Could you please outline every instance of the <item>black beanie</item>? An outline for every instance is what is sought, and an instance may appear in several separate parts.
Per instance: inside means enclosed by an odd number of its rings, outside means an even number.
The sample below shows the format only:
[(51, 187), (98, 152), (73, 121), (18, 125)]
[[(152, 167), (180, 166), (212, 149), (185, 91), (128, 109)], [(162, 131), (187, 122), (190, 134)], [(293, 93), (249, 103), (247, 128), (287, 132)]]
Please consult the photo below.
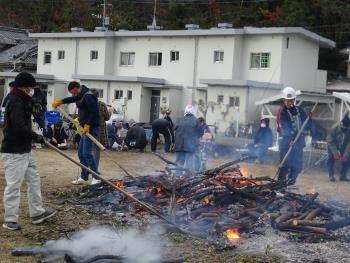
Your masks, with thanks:
[(36, 85), (36, 81), (32, 74), (31, 74), (27, 72), (21, 72), (16, 76), (14, 81), (9, 84), (11, 88), (12, 87), (19, 88), (30, 87), (34, 88)]

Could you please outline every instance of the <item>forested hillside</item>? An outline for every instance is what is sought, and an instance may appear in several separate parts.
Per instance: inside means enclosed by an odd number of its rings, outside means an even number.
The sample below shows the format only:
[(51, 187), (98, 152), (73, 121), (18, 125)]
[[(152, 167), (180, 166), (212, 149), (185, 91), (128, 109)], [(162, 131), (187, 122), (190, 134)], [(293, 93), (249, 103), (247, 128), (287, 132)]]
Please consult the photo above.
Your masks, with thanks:
[[(235, 27), (252, 26), (264, 27), (275, 26), (301, 26), (337, 42), (337, 49), (330, 51), (321, 51), (320, 68), (329, 69), (332, 77), (337, 77), (338, 73), (343, 73), (345, 68), (344, 57), (340, 56), (338, 50), (350, 45), (350, 0), (344, 0), (205, 0), (157, 0), (156, 9), (157, 24), (164, 29), (183, 29), (185, 24), (192, 23), (199, 24), (201, 28), (209, 28), (215, 26), (220, 22), (231, 22)], [(101, 15), (103, 11), (102, 4), (104, 0), (0, 0), (0, 25), (24, 28), (30, 28), (35, 32), (61, 32), (68, 31), (75, 25), (92, 31), (95, 26), (102, 26)], [(108, 0), (107, 14), (111, 17), (110, 29), (115, 30), (121, 29), (138, 30), (145, 30), (147, 25), (152, 23), (153, 16), (154, 0)]]

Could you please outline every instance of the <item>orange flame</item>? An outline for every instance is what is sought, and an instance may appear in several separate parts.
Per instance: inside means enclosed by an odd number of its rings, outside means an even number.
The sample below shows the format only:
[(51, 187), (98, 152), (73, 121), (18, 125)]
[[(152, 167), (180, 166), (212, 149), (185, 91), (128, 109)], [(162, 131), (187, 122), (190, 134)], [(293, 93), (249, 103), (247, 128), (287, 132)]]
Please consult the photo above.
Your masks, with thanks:
[(181, 197), (180, 197), (177, 199), (177, 203), (181, 203), (185, 201), (185, 198)]
[(238, 229), (227, 229), (226, 231), (226, 235), (229, 240), (232, 241), (240, 239), (239, 232), (238, 234)]
[(125, 188), (126, 185), (125, 184), (123, 181), (118, 181), (113, 184), (115, 185), (119, 188)]
[(209, 204), (210, 201), (208, 197), (205, 197), (204, 200), (203, 200), (205, 204)]
[(160, 193), (162, 190), (160, 186), (158, 186), (156, 187), (157, 193)]

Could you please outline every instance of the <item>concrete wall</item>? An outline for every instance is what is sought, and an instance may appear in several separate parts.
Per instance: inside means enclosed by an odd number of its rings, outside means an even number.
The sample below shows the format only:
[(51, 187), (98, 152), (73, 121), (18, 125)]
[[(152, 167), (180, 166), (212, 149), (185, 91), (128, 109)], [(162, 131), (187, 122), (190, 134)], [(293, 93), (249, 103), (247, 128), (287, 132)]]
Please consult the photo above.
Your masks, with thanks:
[[(37, 73), (42, 74), (50, 74), (54, 75), (58, 79), (71, 80), (71, 77), (74, 72), (75, 68), (75, 55), (76, 39), (39, 39), (38, 44), (38, 52), (37, 69)], [(50, 51), (52, 55), (51, 58), (51, 64), (44, 64), (44, 52), (48, 52), (46, 51)], [(65, 56), (64, 60), (58, 60), (58, 50), (65, 50)]]
[[(291, 86), (298, 90), (311, 91), (325, 92), (326, 82), (319, 89), (315, 90), (315, 85), (319, 86), (322, 84), (316, 81), (317, 77), (318, 59), (318, 54), (319, 50), (318, 45), (313, 42), (307, 40), (296, 35), (292, 35), (283, 37), (282, 54), (282, 61), (281, 65), (282, 69), (281, 74), (281, 82), (286, 86)], [(287, 49), (287, 38), (289, 38), (289, 43)]]
[[(217, 131), (223, 133), (230, 123), (234, 123), (238, 120), (239, 123), (246, 123), (247, 112), (246, 110), (247, 106), (247, 102), (246, 98), (247, 94), (247, 88), (243, 87), (228, 87), (216, 86), (212, 86), (207, 89), (208, 95), (208, 101), (213, 102), (214, 106), (213, 107), (209, 106), (207, 113), (206, 120), (207, 124), (212, 125), (216, 125), (218, 129)], [(239, 97), (240, 101), (240, 105), (238, 108), (234, 107), (229, 107), (229, 97)], [(224, 95), (224, 99), (222, 104), (217, 104), (217, 95)]]
[[(279, 35), (265, 36), (245, 36), (244, 39), (242, 61), (242, 75), (241, 79), (246, 80), (251, 80), (265, 82), (280, 83), (281, 79), (281, 67), (282, 59), (281, 61), (282, 51), (282, 42), (283, 36)], [(250, 61), (251, 53), (259, 53), (262, 52), (267, 52), (271, 53), (270, 58), (270, 68), (250, 68)]]

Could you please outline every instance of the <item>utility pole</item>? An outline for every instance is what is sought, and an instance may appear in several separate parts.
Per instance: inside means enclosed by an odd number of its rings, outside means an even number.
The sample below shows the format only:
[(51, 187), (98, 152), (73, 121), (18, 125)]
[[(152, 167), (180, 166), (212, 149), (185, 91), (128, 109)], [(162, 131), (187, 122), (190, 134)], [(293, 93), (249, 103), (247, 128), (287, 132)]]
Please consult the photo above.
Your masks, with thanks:
[(108, 29), (110, 22), (110, 17), (106, 15), (107, 7), (108, 6), (112, 6), (111, 4), (107, 4), (107, 0), (104, 0), (103, 7), (103, 14), (102, 27), (106, 27)]

